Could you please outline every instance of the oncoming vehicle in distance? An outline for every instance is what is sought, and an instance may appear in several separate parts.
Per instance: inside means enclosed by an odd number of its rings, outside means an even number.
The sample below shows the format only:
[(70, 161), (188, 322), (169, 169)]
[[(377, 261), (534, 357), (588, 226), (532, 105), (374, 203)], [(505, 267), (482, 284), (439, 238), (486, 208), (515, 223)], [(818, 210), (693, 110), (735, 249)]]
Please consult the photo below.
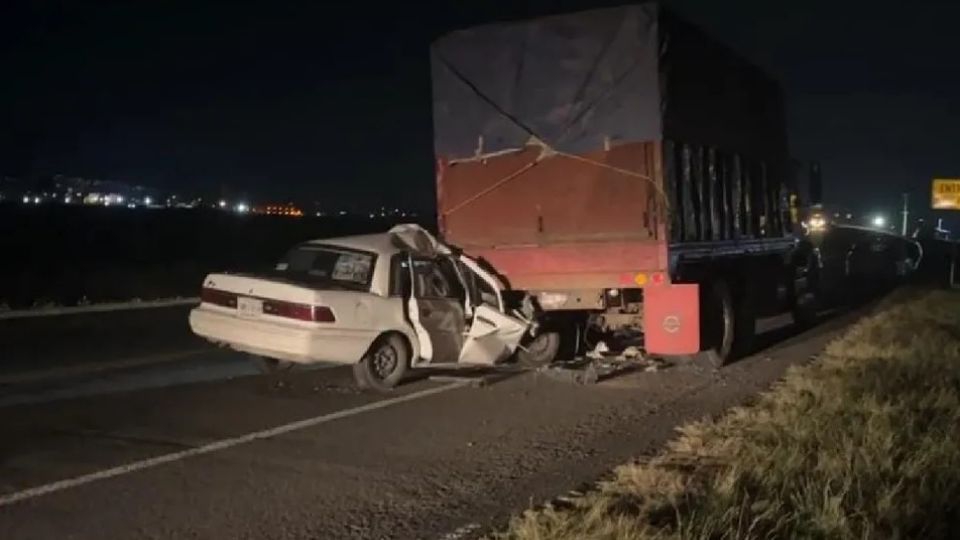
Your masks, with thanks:
[(410, 368), (430, 366), (469, 366), (497, 364), (509, 360), (530, 328), (527, 318), (508, 304), (507, 288), (499, 278), (476, 261), (437, 241), (430, 233), (415, 225), (400, 225), (385, 233), (310, 241), (295, 246), (271, 272), (252, 274), (213, 273), (204, 279), (200, 305), (189, 314), (192, 331), (208, 340), (252, 355), (267, 372), (298, 364), (328, 363), (353, 365), (358, 386), (385, 392), (399, 383)]

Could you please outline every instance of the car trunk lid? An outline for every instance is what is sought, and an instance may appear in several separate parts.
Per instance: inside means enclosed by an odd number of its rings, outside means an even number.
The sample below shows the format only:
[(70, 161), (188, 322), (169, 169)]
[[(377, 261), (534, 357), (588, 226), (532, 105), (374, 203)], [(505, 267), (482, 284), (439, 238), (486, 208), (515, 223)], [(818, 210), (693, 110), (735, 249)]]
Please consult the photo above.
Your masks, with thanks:
[(334, 283), (326, 287), (322, 283), (305, 284), (287, 280), (270, 275), (226, 274), (209, 274), (204, 282), (201, 298), (202, 304), (222, 312), (228, 312), (239, 318), (274, 320), (307, 325), (335, 324), (348, 313), (353, 311), (358, 291), (345, 290)]

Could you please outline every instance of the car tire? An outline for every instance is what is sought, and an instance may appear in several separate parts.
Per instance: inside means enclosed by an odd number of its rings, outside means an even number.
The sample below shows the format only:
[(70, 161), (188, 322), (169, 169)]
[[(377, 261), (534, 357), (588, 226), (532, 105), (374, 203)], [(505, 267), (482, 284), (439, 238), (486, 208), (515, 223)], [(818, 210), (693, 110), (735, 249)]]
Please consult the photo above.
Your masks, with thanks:
[(555, 360), (559, 352), (561, 343), (561, 337), (559, 332), (555, 331), (541, 332), (535, 337), (517, 349), (516, 354), (516, 360), (518, 365), (525, 367), (538, 367), (550, 364)]
[(360, 361), (353, 366), (354, 376), (357, 384), (361, 389), (379, 392), (388, 392), (395, 388), (404, 378), (409, 368), (410, 358), (410, 352), (406, 342), (400, 335), (391, 334), (378, 338)]
[(259, 355), (250, 354), (249, 357), (254, 366), (264, 375), (276, 375), (288, 372), (294, 367), (295, 363), (289, 361), (279, 360)]

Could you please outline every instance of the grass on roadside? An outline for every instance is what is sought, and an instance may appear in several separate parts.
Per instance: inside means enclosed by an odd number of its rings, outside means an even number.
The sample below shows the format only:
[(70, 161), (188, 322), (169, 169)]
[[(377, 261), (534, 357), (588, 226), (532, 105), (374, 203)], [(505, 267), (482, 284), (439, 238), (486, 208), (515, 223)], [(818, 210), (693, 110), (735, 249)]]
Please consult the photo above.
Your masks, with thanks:
[(575, 502), (571, 508), (531, 510), (513, 519), (507, 531), (495, 535), (499, 538), (523, 540), (557, 539), (696, 538), (710, 539), (765, 538), (947, 538), (960, 532), (960, 293), (908, 290), (889, 297), (875, 314), (859, 322), (829, 346), (815, 363), (791, 369), (782, 382), (748, 406), (735, 408), (716, 421), (693, 423), (682, 428), (679, 438), (657, 457), (617, 468), (613, 479)]

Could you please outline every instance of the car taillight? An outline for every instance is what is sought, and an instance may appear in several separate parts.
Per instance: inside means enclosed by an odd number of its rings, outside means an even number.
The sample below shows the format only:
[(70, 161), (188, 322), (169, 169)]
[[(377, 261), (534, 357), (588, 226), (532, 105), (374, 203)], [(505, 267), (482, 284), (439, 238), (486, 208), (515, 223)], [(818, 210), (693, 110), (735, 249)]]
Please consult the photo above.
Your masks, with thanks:
[(237, 308), (237, 295), (226, 291), (204, 287), (201, 292), (201, 302), (232, 308)]
[(332, 323), (337, 321), (331, 309), (327, 307), (323, 306), (314, 306), (313, 310), (314, 314), (314, 321), (319, 322)]
[(327, 307), (281, 301), (269, 300), (264, 300), (263, 305), (263, 313), (275, 316), (311, 322), (320, 322), (331, 323), (336, 321), (332, 311)]

